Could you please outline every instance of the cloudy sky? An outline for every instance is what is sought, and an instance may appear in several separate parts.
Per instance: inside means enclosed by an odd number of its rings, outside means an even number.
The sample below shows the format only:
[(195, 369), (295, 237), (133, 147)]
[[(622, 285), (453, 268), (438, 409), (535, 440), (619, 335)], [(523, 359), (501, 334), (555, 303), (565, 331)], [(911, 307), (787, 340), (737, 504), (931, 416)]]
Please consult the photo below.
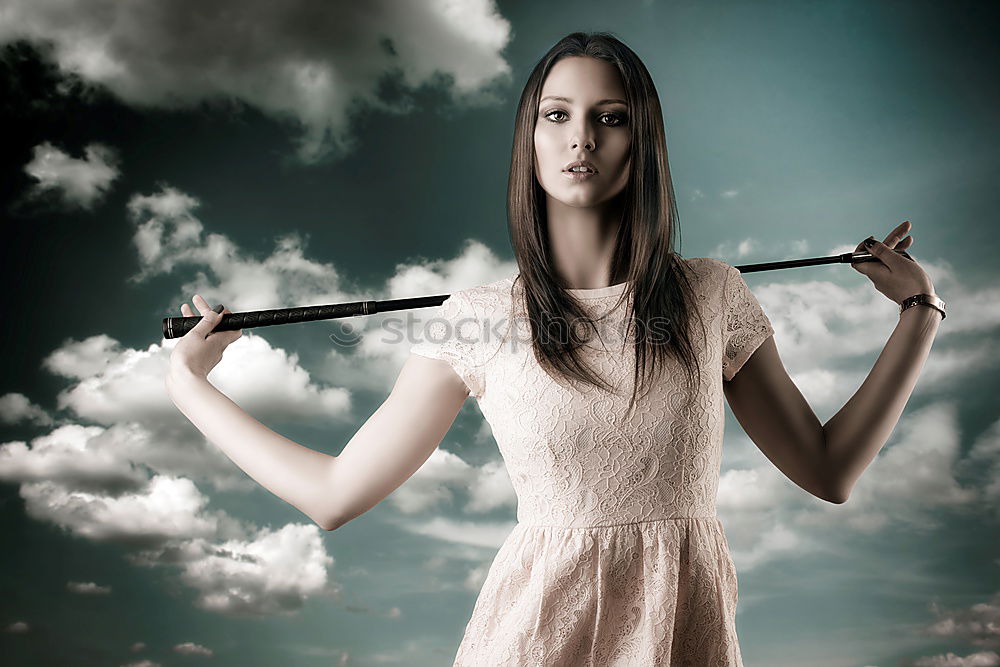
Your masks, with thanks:
[[(1000, 170), (997, 11), (984, 2), (573, 2), (235, 2), (0, 0), (0, 112), (7, 139), (0, 160), (1, 265), (4, 272), (0, 428), (0, 650), (20, 665), (450, 665), (489, 564), (515, 520), (516, 499), (488, 426), (471, 398), (437, 451), (411, 479), (373, 510), (330, 533), (247, 477), (175, 410), (161, 384), (173, 342), (160, 336), (160, 321), (196, 292), (235, 311), (445, 293), (497, 280), (516, 271), (506, 226), (505, 195), (515, 106), (531, 66), (556, 40), (575, 30), (610, 30), (641, 55), (659, 90), (682, 223), (680, 253), (738, 264), (846, 252), (871, 233), (881, 238), (903, 219), (913, 222), (913, 253), (950, 307), (912, 398), (891, 438), (843, 506), (806, 496), (760, 453), (729, 412), (718, 504), (740, 578), (737, 627), (747, 666), (979, 667), (1000, 665), (1000, 419), (996, 348), (1000, 311), (994, 236)], [(300, 443), (335, 456), (388, 393), (410, 347), (380, 335), (381, 316), (244, 331), (210, 379), (253, 417)], [(772, 322), (781, 359), (822, 422), (832, 417), (860, 386), (897, 322), (897, 308), (848, 266), (825, 266), (746, 276)]]

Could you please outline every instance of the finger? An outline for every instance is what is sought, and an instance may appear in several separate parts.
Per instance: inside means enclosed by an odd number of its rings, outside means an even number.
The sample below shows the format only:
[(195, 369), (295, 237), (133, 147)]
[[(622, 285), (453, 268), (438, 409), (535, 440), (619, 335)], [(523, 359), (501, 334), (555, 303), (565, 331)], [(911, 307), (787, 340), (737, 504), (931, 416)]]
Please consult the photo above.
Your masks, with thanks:
[(869, 252), (874, 256), (891, 271), (894, 268), (901, 266), (900, 262), (904, 262), (908, 260), (899, 256), (895, 251), (891, 249), (883, 243), (876, 240), (870, 243)]
[(211, 313), (219, 315), (218, 321), (213, 324), (213, 331), (207, 334), (207, 337), (216, 336), (225, 332), (223, 331), (214, 331), (214, 330), (222, 320), (223, 312), (224, 308), (225, 308), (223, 304), (218, 304), (211, 308)]
[[(867, 259), (864, 261), (853, 261), (851, 265), (854, 269), (863, 275), (870, 278), (874, 268), (879, 266), (879, 262), (871, 259)], [(858, 244), (855, 252), (862, 252), (870, 254), (871, 252), (869, 248), (864, 244), (869, 240), (874, 241), (874, 237), (870, 235), (867, 239)]]
[(897, 226), (885, 239), (884, 244), (891, 248), (894, 247), (897, 242), (907, 234), (911, 226), (908, 220)]
[(198, 294), (193, 295), (193, 303), (203, 317), (207, 312), (212, 311), (212, 307), (205, 301), (205, 299)]
[(915, 261), (911, 255), (905, 251), (913, 242), (913, 236), (907, 236), (897, 244), (895, 249), (899, 253), (896, 253), (910, 261)]
[(190, 307), (187, 303), (181, 304), (181, 313), (183, 317), (189, 317), (194, 316), (194, 314)]
[(223, 342), (224, 346), (228, 346), (237, 340), (242, 337), (242, 330), (234, 330), (232, 331), (216, 332), (212, 334), (212, 339), (219, 337)]
[(189, 333), (196, 332), (199, 337), (205, 338), (222, 319), (222, 315), (209, 308), (202, 316), (201, 320), (198, 321)]

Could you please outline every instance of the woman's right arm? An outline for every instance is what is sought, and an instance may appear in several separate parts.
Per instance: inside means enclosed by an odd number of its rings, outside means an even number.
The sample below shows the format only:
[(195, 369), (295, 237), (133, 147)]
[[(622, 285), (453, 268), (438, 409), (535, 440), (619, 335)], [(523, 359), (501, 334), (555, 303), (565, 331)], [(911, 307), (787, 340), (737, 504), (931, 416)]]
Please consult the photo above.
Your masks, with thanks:
[(467, 387), (447, 363), (413, 354), (405, 363), (389, 396), (356, 433), (337, 457), (298, 444), (269, 429), (243, 410), (204, 378), (176, 369), (167, 376), (167, 392), (179, 410), (238, 466), (258, 483), (304, 513), (325, 530), (333, 530), (373, 507), (408, 479), (429, 457), (448, 431), (469, 393)]

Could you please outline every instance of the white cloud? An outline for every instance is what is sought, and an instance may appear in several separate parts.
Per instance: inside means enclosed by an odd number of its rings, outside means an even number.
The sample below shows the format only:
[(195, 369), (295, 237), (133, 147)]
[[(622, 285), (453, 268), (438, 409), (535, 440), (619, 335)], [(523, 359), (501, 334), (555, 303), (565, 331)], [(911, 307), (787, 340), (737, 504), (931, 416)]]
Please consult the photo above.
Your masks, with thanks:
[[(449, 294), (459, 290), (489, 283), (517, 273), (517, 262), (500, 260), (484, 243), (470, 239), (464, 245), (457, 256), (451, 259), (436, 260), (410, 265), (399, 264), (383, 290), (376, 293), (384, 295), (375, 298), (392, 299), (424, 295)], [(370, 360), (388, 359), (392, 371), (396, 373), (408, 354), (411, 345), (423, 336), (423, 329), (434, 312), (428, 309), (417, 309), (404, 313), (387, 313), (375, 316), (366, 322), (366, 333), (355, 352), (366, 365)], [(333, 378), (339, 368), (331, 353), (330, 373)]]
[(802, 258), (808, 251), (808, 241), (799, 239), (769, 241), (766, 245), (757, 239), (750, 237), (733, 241), (725, 241), (716, 245), (709, 253), (709, 257), (715, 257), (734, 265), (740, 264), (745, 259), (757, 254), (760, 262)]
[(132, 549), (125, 557), (136, 566), (179, 566), (181, 580), (198, 591), (196, 605), (205, 610), (237, 615), (289, 614), (300, 608), (307, 597), (337, 591), (327, 581), (327, 569), (334, 561), (325, 551), (321, 530), (316, 525), (288, 524), (276, 530), (254, 527), (217, 510), (207, 510), (208, 499), (187, 479), (155, 475), (144, 488), (115, 495), (84, 492), (53, 481), (23, 482), (19, 488), (28, 516), (60, 526), (77, 536), (97, 541), (112, 541)]
[[(156, 194), (132, 196), (127, 208), (136, 228), (134, 240), (140, 259), (140, 271), (129, 280), (138, 283), (181, 267), (196, 270), (196, 278), (183, 284), (173, 299), (178, 305), (172, 316), (179, 316), (179, 305), (198, 293), (212, 303), (223, 303), (233, 312), (368, 300), (380, 300), (447, 293), (491, 282), (516, 272), (516, 262), (502, 261), (483, 243), (469, 239), (456, 258), (398, 265), (383, 287), (364, 289), (344, 285), (344, 280), (334, 265), (309, 259), (297, 234), (279, 238), (272, 253), (263, 259), (252, 258), (226, 236), (204, 232), (204, 226), (194, 213), (199, 204), (196, 198), (165, 185)], [(429, 310), (419, 309), (403, 313), (389, 312), (313, 325), (331, 349), (316, 375), (345, 387), (381, 392), (387, 391), (424, 325)], [(245, 344), (241, 338), (226, 351), (227, 357)], [(222, 362), (216, 372), (221, 375), (228, 363)], [(350, 355), (340, 351), (344, 347), (352, 348)], [(248, 365), (261, 367), (260, 360)]]
[(58, 427), (49, 434), (35, 438), (30, 445), (21, 441), (8, 442), (0, 445), (0, 480), (25, 483), (48, 481), (94, 492), (103, 490), (112, 493), (137, 489), (145, 484), (147, 476), (134, 462), (123, 456), (119, 450), (115, 430), (107, 431), (101, 427), (69, 424)]
[(397, 77), (405, 91), (442, 83), (444, 77), (451, 78), (451, 95), (459, 104), (478, 105), (497, 102), (490, 88), (509, 80), (511, 70), (501, 53), (508, 43), (513, 29), (491, 0), (458, 3), (447, 0), (404, 2), (373, 0), (365, 3), (281, 2), (222, 0), (211, 5), (162, 1), (138, 3), (104, 0), (69, 6), (58, 0), (12, 0), (5, 3), (0, 29), (0, 44), (22, 38), (46, 45), (61, 71), (107, 89), (128, 105), (169, 109), (195, 108), (204, 103), (226, 106), (248, 105), (278, 120), (292, 122), (303, 131), (298, 140), (298, 156), (304, 161), (315, 161), (330, 151), (343, 154), (355, 148), (349, 120), (368, 109), (400, 114), (412, 111), (413, 99), (386, 100), (378, 90), (387, 77)]
[(479, 513), (492, 511), (502, 507), (517, 508), (517, 498), (504, 462), (500, 460), (491, 461), (476, 469), (476, 475), (469, 483), (467, 490), (471, 498), (464, 511)]
[(984, 504), (994, 510), (994, 516), (1000, 519), (1000, 420), (996, 420), (986, 431), (976, 438), (968, 454), (960, 465), (964, 473), (979, 480), (982, 486)]
[(458, 456), (439, 447), (431, 455), (411, 477), (388, 497), (388, 501), (405, 515), (424, 511), (442, 504), (453, 497), (451, 487), (461, 486), (474, 474), (473, 468)]
[[(749, 274), (747, 281), (775, 329), (775, 341), (782, 360), (793, 380), (819, 416), (830, 416), (846, 402), (862, 383), (898, 321), (898, 306), (874, 289), (867, 277), (857, 275), (854, 285), (846, 286), (827, 280), (804, 280), (793, 282), (768, 282), (765, 277)], [(950, 316), (939, 328), (936, 339), (914, 391), (914, 396), (948, 389), (970, 373), (981, 372), (996, 364), (990, 340), (948, 345), (962, 334), (986, 332), (1000, 326), (1000, 289), (990, 286), (970, 287), (958, 282), (948, 264), (930, 267), (938, 277), (935, 281), (937, 292), (948, 295), (949, 308), (958, 318)]]
[(486, 578), (492, 561), (470, 568), (463, 582), (463, 587), (468, 591), (475, 593), (481, 591)]
[(47, 141), (34, 147), (32, 160), (24, 166), (24, 171), (37, 181), (28, 196), (36, 197), (47, 192), (52, 192), (68, 206), (90, 209), (105, 195), (111, 184), (119, 175), (117, 154), (110, 148), (98, 143), (86, 145), (84, 158), (74, 158)]
[(842, 552), (846, 531), (869, 535), (890, 526), (917, 531), (933, 530), (942, 526), (940, 515), (952, 511), (963, 512), (981, 502), (984, 493), (974, 481), (965, 486), (958, 481), (963, 469), (957, 411), (953, 403), (937, 402), (904, 414), (891, 439), (857, 482), (847, 503), (833, 506), (812, 496), (787, 479), (749, 440), (727, 439), (727, 446), (742, 450), (734, 453), (741, 463), (739, 468), (728, 469), (721, 474), (716, 507), (725, 525), (735, 563), (741, 571), (749, 571), (771, 561), (780, 560), (787, 552)]
[[(417, 637), (403, 640), (394, 647), (390, 647), (390, 641), (387, 637), (380, 646), (381, 650), (364, 656), (365, 663), (372, 664), (401, 665), (442, 665), (453, 660), (455, 651), (453, 646), (449, 644), (442, 646), (437, 638), (432, 636)], [(343, 659), (340, 664), (348, 664)]]
[[(200, 592), (196, 603), (204, 609), (231, 614), (270, 614), (295, 612), (308, 596), (337, 590), (326, 585), (325, 567), (333, 562), (323, 550), (322, 531), (313, 524), (292, 524), (275, 531), (253, 527), (219, 510), (208, 510), (208, 500), (188, 478), (158, 473), (157, 469), (181, 468), (226, 488), (225, 477), (245, 477), (218, 450), (201, 444), (184, 452), (182, 437), (162, 425), (123, 421), (107, 428), (67, 423), (29, 443), (10, 442), (0, 445), (0, 479), (19, 484), (27, 515), (35, 520), (49, 522), (85, 539), (115, 542), (131, 550), (125, 557), (135, 564), (149, 567), (182, 565), (182, 579)], [(94, 584), (70, 584), (71, 592), (97, 592)], [(68, 368), (93, 368), (94, 364), (70, 362)], [(164, 438), (152, 436), (158, 429)], [(155, 471), (150, 479), (145, 471)]]
[[(58, 407), (99, 426), (65, 425), (33, 443), (9, 443), (0, 450), (10, 458), (9, 479), (22, 482), (35, 517), (54, 522), (97, 539), (118, 539), (138, 543), (172, 541), (169, 547), (151, 547), (129, 558), (140, 565), (182, 560), (209, 561), (195, 544), (219, 534), (240, 532), (235, 525), (203, 510), (204, 500), (188, 479), (207, 480), (219, 488), (233, 488), (242, 476), (229, 460), (189, 429), (166, 397), (162, 382), (175, 340), (130, 350), (108, 335), (96, 335), (82, 341), (68, 340), (45, 359), (43, 367), (74, 382), (58, 395)], [(128, 207), (137, 225), (136, 242), (143, 268), (136, 281), (170, 271), (180, 265), (213, 273), (222, 287), (214, 293), (202, 286), (190, 286), (184, 292), (195, 291), (240, 311), (242, 299), (258, 299), (251, 307), (354, 300), (361, 296), (338, 289), (339, 277), (334, 267), (309, 260), (295, 240), (282, 242), (271, 257), (258, 261), (248, 257), (224, 235), (204, 234), (201, 222), (193, 215), (196, 199), (168, 187), (155, 195), (134, 197)], [(293, 354), (271, 347), (263, 337), (248, 333), (232, 345), (209, 378), (242, 407), (266, 420), (294, 417), (346, 417), (346, 399), (338, 403), (334, 390), (315, 387)], [(440, 448), (408, 482), (390, 496), (389, 503), (405, 514), (431, 510), (465, 492), (466, 512), (480, 513), (514, 504), (514, 493), (501, 462), (495, 461), (477, 467)], [(449, 292), (510, 275), (515, 265), (499, 261), (483, 244), (471, 240), (457, 258), (400, 267), (383, 288), (367, 293), (364, 298), (387, 298)], [(330, 366), (338, 364), (337, 383), (385, 390), (410, 346), (388, 343), (373, 316), (353, 356), (330, 352)], [(479, 561), (483, 545), (498, 546), (509, 527), (463, 529), (448, 557)], [(234, 612), (241, 603), (210, 587), (217, 575), (199, 577), (189, 572), (188, 582), (203, 592), (199, 605)], [(147, 469), (159, 479), (176, 479), (181, 505), (165, 503), (145, 489)], [(162, 510), (162, 524), (177, 527), (178, 535), (165, 534), (154, 517), (142, 525), (153, 534), (139, 536), (136, 518), (154, 500)], [(430, 522), (425, 528), (444, 539), (450, 532), (447, 526)], [(70, 510), (76, 507), (101, 508), (99, 517)], [(251, 592), (249, 605), (259, 607), (264, 603)], [(44, 486), (43, 480), (59, 480), (64, 486)], [(212, 277), (198, 274), (203, 283)]]
[(930, 516), (932, 509), (959, 509), (974, 504), (980, 497), (975, 488), (961, 486), (956, 475), (961, 440), (956, 406), (950, 402), (936, 402), (906, 413), (894, 431), (893, 445), (885, 447), (858, 481), (840, 516), (850, 523), (857, 519), (868, 521), (881, 516), (885, 522), (908, 523), (914, 528), (927, 529), (941, 525)]
[[(143, 350), (129, 349), (105, 334), (78, 341), (69, 339), (43, 360), (43, 367), (74, 382), (57, 395), (58, 407), (73, 414), (56, 428), (30, 442), (14, 441), (0, 445), (0, 479), (21, 482), (49, 480), (97, 493), (118, 493), (143, 486), (149, 471), (207, 482), (219, 490), (252, 489), (257, 486), (214, 445), (206, 441), (169, 400), (164, 385), (171, 351), (179, 340), (164, 340)], [(223, 361), (208, 375), (213, 384), (252, 414), (269, 423), (306, 420), (352, 421), (350, 390), (317, 385), (299, 364), (297, 356), (271, 346), (265, 339), (249, 333), (227, 348)], [(73, 422), (79, 418), (88, 425)]]
[(912, 662), (913, 667), (1000, 667), (1000, 654), (993, 651), (982, 651), (962, 657), (951, 652), (929, 657), (922, 657)]
[(179, 554), (183, 562), (181, 579), (201, 592), (197, 605), (203, 609), (233, 614), (286, 614), (299, 608), (304, 600), (311, 595), (331, 592), (327, 586), (327, 567), (333, 564), (333, 558), (326, 554), (322, 531), (315, 525), (287, 524), (278, 529), (260, 528), (250, 539), (231, 539), (213, 545), (203, 540), (191, 540), (184, 543)]
[(53, 420), (44, 409), (34, 403), (26, 396), (18, 392), (11, 392), (0, 396), (0, 422), (13, 424), (25, 421), (40, 425), (51, 425)]
[(30, 631), (30, 626), (28, 623), (21, 621), (17, 621), (11, 623), (4, 628), (4, 632), (12, 634), (24, 634)]
[(476, 521), (458, 521), (442, 517), (434, 517), (424, 522), (404, 521), (395, 521), (396, 525), (411, 533), (427, 536), (455, 544), (495, 550), (500, 547), (515, 525), (513, 521), (492, 522)]
[(174, 652), (184, 655), (198, 655), (211, 657), (215, 654), (212, 650), (204, 646), (190, 642), (184, 642), (173, 647)]
[(223, 513), (204, 510), (209, 499), (199, 492), (190, 480), (156, 475), (151, 479), (146, 487), (117, 495), (99, 494), (77, 490), (52, 481), (22, 482), (19, 493), (25, 501), (26, 513), (34, 519), (47, 521), (67, 529), (77, 536), (99, 541), (106, 540), (140, 543), (147, 541), (161, 542), (180, 537), (209, 537), (219, 532), (237, 530), (239, 525)]
[(794, 497), (797, 487), (788, 485), (782, 476), (773, 474), (767, 467), (747, 469), (730, 469), (723, 473), (720, 478), (716, 502), (718, 509), (750, 511), (764, 511), (778, 506)]
[(256, 486), (219, 449), (208, 444), (192, 426), (175, 410), (175, 414), (161, 423), (124, 421), (107, 427), (66, 422), (47, 434), (34, 439), (29, 443), (14, 440), (0, 445), (0, 479), (18, 483), (48, 480), (76, 489), (114, 495), (144, 486), (147, 478), (146, 469), (169, 476), (182, 476), (209, 483), (218, 490), (252, 490)]
[(421, 294), (437, 294), (479, 285), (506, 277), (517, 271), (516, 261), (502, 261), (486, 246), (480, 242), (468, 239), (456, 258), (430, 261), (413, 265), (398, 264), (394, 275), (388, 279), (386, 288), (387, 298), (396, 298)]
[(113, 589), (109, 586), (101, 586), (93, 582), (67, 582), (67, 590), (73, 593), (84, 595), (109, 595)]
[(205, 235), (203, 226), (193, 213), (200, 203), (196, 198), (168, 186), (162, 186), (159, 192), (149, 195), (134, 195), (127, 204), (129, 217), (136, 226), (134, 241), (139, 254), (140, 271), (128, 279), (136, 284), (158, 275), (173, 272), (177, 267), (206, 269), (215, 275), (210, 285), (207, 276), (200, 271), (195, 280), (185, 283), (174, 299), (173, 315), (179, 316), (179, 305), (197, 293), (214, 303), (223, 302), (233, 311), (331, 303), (352, 296), (340, 288), (340, 274), (333, 266), (304, 258), (302, 242), (298, 235), (292, 234), (277, 239), (273, 253), (262, 261), (250, 257), (224, 235), (212, 233)]
[(461, 490), (469, 495), (468, 503), (462, 510), (467, 513), (484, 513), (503, 507), (516, 507), (516, 496), (505, 467), (502, 461), (491, 461), (480, 467), (472, 466), (453, 453), (439, 447), (409, 479), (388, 497), (387, 501), (404, 514), (413, 514), (439, 508), (454, 499), (454, 491)]
[[(160, 424), (176, 422), (177, 410), (167, 397), (164, 380), (169, 368), (171, 352), (180, 339), (165, 339), (142, 350), (122, 347), (118, 341), (103, 333), (80, 341), (69, 339), (43, 360), (43, 367), (53, 373), (75, 380), (73, 385), (60, 392), (56, 400), (60, 409), (68, 409), (81, 418), (106, 425), (127, 421)], [(208, 375), (212, 383), (250, 412), (266, 419), (348, 419), (351, 407), (350, 392), (342, 387), (318, 387), (299, 363), (298, 355), (271, 346), (266, 339), (248, 332), (227, 348), (222, 361)]]
[(979, 648), (1000, 649), (1000, 592), (993, 594), (988, 601), (976, 603), (964, 610), (945, 610), (935, 601), (930, 604), (931, 611), (939, 619), (925, 629), (925, 634), (940, 637), (950, 637), (964, 640)]

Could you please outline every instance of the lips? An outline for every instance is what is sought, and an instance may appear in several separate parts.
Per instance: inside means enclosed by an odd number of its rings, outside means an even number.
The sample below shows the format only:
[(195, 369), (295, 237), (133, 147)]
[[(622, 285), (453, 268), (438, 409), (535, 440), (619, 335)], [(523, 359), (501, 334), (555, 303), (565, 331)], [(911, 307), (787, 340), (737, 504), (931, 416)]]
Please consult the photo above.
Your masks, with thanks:
[[(579, 160), (570, 163), (566, 165), (563, 169), (564, 172), (569, 172), (573, 169), (579, 167), (584, 167), (594, 174), (598, 173), (596, 168), (593, 163), (587, 160)], [(578, 172), (572, 172), (575, 173), (580, 173)]]

